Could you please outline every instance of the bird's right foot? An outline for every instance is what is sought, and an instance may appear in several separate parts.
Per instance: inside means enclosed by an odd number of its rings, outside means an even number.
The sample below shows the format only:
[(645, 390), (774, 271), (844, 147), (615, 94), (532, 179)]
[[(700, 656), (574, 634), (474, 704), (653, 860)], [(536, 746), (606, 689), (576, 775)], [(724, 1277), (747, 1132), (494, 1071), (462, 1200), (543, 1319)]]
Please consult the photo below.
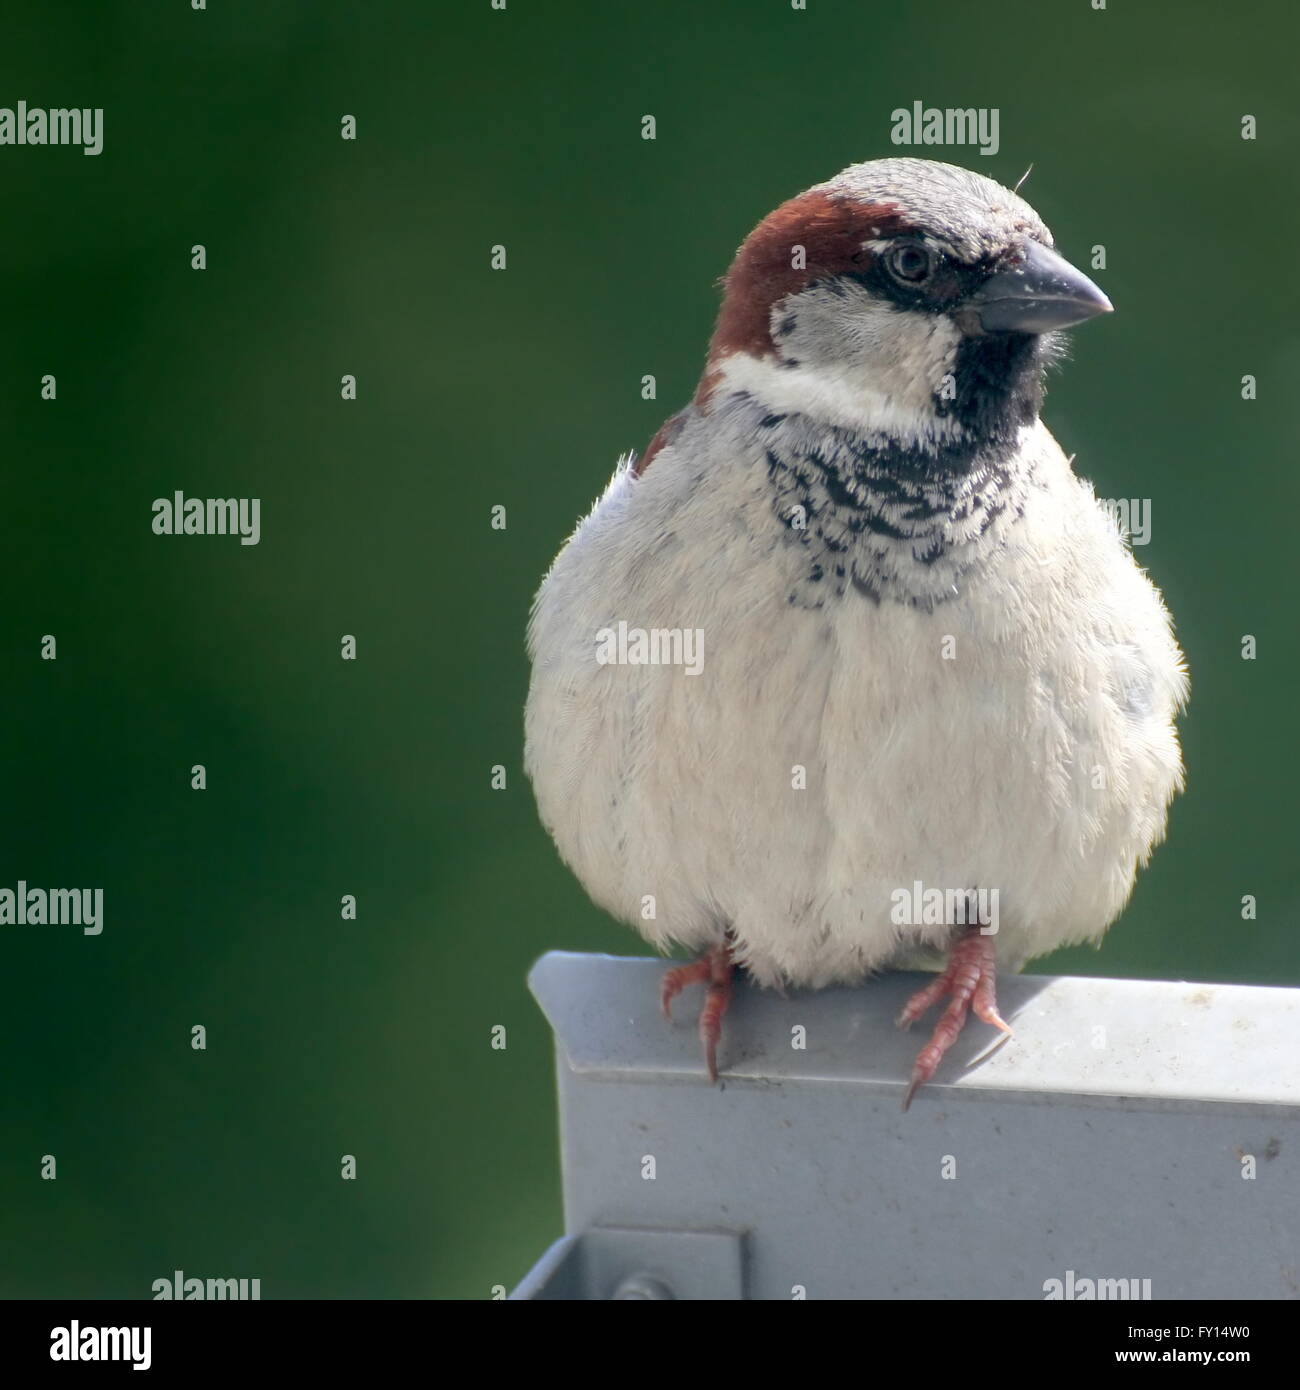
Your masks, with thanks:
[(898, 1020), (898, 1026), (907, 1028), (941, 998), (947, 996), (951, 1001), (935, 1028), (931, 1039), (918, 1056), (903, 1103), (904, 1111), (908, 1109), (917, 1090), (933, 1077), (941, 1059), (960, 1035), (969, 1013), (1006, 1034), (1013, 1031), (998, 1012), (995, 991), (996, 966), (993, 938), (982, 934), (978, 927), (969, 928), (951, 949), (947, 967), (934, 981), (911, 996)]
[(722, 1021), (730, 1002), (734, 971), (730, 946), (725, 943), (706, 952), (690, 964), (673, 968), (665, 973), (661, 986), (661, 1006), (665, 1017), (671, 1019), (671, 1005), (674, 998), (688, 985), (705, 982), (707, 989), (699, 1020), (699, 1031), (710, 1081), (717, 1082), (716, 1054), (722, 1027)]

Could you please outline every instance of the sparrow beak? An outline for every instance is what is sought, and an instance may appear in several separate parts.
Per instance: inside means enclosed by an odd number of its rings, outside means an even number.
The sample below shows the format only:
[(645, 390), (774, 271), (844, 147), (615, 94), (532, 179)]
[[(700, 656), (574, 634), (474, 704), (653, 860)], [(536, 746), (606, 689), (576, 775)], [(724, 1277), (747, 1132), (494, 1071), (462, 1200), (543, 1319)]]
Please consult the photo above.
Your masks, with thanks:
[(1017, 265), (994, 273), (966, 300), (966, 306), (984, 333), (1013, 332), (1036, 334), (1073, 325), (1099, 314), (1112, 312), (1113, 305), (1099, 287), (1057, 253), (1036, 242), (1026, 242)]

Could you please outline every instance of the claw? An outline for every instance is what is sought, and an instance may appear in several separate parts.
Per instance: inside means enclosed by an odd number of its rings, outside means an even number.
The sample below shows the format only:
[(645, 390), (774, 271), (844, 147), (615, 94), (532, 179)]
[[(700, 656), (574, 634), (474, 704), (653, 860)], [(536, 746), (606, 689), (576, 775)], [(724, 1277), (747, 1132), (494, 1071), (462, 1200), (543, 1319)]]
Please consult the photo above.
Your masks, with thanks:
[(673, 968), (664, 975), (661, 987), (661, 1007), (665, 1017), (671, 1018), (671, 1002), (688, 984), (707, 983), (706, 995), (699, 1018), (699, 1035), (703, 1046), (705, 1062), (710, 1082), (717, 1082), (717, 1049), (721, 1036), (723, 1020), (731, 999), (734, 969), (729, 944), (724, 944), (713, 948), (690, 964)]
[(908, 1110), (916, 1091), (933, 1077), (942, 1058), (959, 1036), (971, 1011), (981, 1020), (1009, 1035), (1012, 1030), (998, 1012), (995, 994), (996, 968), (993, 938), (981, 934), (979, 927), (970, 927), (952, 948), (946, 968), (935, 980), (911, 995), (898, 1018), (898, 1026), (906, 1028), (942, 997), (951, 995), (951, 1001), (937, 1023), (929, 1041), (917, 1057), (903, 1102), (903, 1111)]

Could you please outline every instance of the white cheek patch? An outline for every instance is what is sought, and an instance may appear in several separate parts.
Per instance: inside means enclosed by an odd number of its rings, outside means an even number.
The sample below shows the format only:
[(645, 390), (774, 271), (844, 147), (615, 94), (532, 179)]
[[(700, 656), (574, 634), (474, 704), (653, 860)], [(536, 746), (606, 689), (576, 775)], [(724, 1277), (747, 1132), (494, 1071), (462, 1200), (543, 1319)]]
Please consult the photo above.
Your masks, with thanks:
[(776, 411), (811, 415), (868, 436), (917, 443), (942, 442), (956, 437), (960, 427), (949, 417), (939, 415), (935, 406), (954, 370), (961, 333), (948, 317), (900, 309), (877, 300), (852, 282), (842, 282), (835, 292), (819, 286), (780, 301), (772, 313), (773, 334), (782, 360), (736, 353), (720, 363), (723, 381), (728, 389), (747, 391)]

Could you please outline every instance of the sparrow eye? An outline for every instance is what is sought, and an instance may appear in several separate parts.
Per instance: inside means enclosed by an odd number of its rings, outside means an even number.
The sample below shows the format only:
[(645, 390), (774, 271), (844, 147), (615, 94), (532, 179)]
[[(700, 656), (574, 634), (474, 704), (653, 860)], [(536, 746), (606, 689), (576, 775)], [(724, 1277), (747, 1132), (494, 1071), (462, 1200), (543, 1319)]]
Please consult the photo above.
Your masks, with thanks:
[(908, 284), (919, 284), (928, 279), (933, 271), (934, 263), (933, 257), (927, 249), (914, 243), (905, 243), (891, 248), (886, 259), (886, 264), (891, 274), (897, 279)]

